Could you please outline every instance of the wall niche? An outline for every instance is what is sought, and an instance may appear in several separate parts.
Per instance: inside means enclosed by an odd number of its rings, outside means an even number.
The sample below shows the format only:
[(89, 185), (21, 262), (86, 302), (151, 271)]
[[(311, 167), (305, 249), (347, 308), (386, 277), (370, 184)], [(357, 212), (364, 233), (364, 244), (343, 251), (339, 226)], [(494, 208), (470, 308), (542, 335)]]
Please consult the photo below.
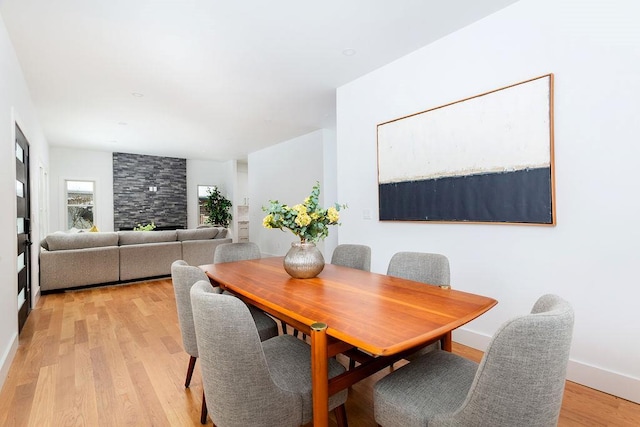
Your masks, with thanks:
[(146, 224), (154, 222), (158, 230), (166, 229), (187, 228), (187, 195), (186, 172), (186, 159), (122, 153), (113, 153), (114, 230), (129, 230), (140, 224)]

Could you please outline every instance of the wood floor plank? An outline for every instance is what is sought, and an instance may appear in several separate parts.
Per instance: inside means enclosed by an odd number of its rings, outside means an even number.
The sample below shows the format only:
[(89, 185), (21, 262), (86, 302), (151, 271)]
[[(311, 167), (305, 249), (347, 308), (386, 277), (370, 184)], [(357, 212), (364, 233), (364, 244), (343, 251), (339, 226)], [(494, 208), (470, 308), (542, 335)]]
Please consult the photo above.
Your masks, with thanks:
[(97, 407), (99, 420), (106, 425), (124, 425), (123, 417), (119, 407), (115, 385), (112, 378), (108, 360), (103, 347), (90, 348), (90, 354), (93, 377), (95, 385)]
[(160, 338), (167, 351), (171, 354), (179, 353), (183, 351), (181, 344), (177, 342), (174, 338), (168, 335), (166, 335)]
[[(18, 384), (19, 384), (37, 381), (40, 374), (40, 370), (44, 356), (44, 344), (47, 339), (46, 331), (35, 331), (33, 334), (29, 344), (29, 349), (24, 354), (24, 358), (19, 363), (21, 367), (18, 372)], [(16, 358), (19, 357), (17, 353)]]
[(48, 425), (51, 421), (51, 416), (54, 412), (56, 392), (56, 380), (57, 372), (59, 368), (57, 364), (43, 366), (40, 370), (35, 389), (32, 407), (29, 418), (28, 424), (33, 426), (40, 425)]
[(74, 358), (74, 369), (73, 408), (78, 414), (79, 425), (91, 426), (94, 425), (99, 425), (99, 421), (96, 390), (96, 385), (94, 380), (90, 348), (88, 342), (74, 345), (75, 360)]
[[(37, 381), (34, 382), (18, 385), (13, 389), (16, 393), (6, 393), (0, 400), (3, 404), (0, 408), (0, 425), (5, 426), (24, 426), (28, 425), (28, 421), (33, 403)], [(20, 408), (20, 410), (14, 410), (14, 408)], [(4, 403), (8, 404), (5, 408)]]
[(75, 344), (80, 344), (88, 341), (88, 332), (86, 319), (82, 319), (74, 321), (74, 340)]
[[(172, 286), (169, 279), (131, 284), (44, 295), (29, 317), (20, 337), (19, 347), (0, 395), (0, 426), (53, 426), (199, 426), (202, 391), (202, 380), (198, 362), (189, 389), (183, 387), (189, 356), (183, 351)], [(572, 383), (567, 381), (559, 426), (640, 426), (640, 405)], [(389, 373), (388, 368), (352, 386), (346, 406), (350, 427), (376, 427), (372, 412), (372, 388), (376, 381)], [(454, 343), (453, 352), (479, 362), (483, 352)], [(338, 355), (339, 362), (347, 365), (347, 360)], [(330, 414), (330, 425), (335, 426), (335, 418)], [(403, 362), (397, 362), (395, 368), (399, 368)]]
[(148, 421), (149, 425), (158, 426), (166, 426), (170, 425), (169, 421), (165, 415), (162, 404), (159, 399), (144, 367), (141, 362), (127, 363), (127, 368), (135, 387), (138, 398), (141, 402), (144, 413), (141, 415), (144, 420)]

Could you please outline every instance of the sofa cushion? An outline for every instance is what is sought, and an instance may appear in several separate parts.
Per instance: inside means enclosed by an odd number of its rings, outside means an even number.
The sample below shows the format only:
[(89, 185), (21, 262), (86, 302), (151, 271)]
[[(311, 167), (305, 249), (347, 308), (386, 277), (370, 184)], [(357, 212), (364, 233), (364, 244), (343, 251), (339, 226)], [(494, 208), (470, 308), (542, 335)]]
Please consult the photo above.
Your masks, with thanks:
[(213, 264), (214, 253), (217, 247), (221, 244), (233, 242), (231, 238), (222, 239), (216, 238), (214, 239), (202, 240), (193, 240), (181, 242), (182, 246), (182, 260), (186, 261), (189, 265), (196, 266), (206, 264)]
[(139, 244), (154, 243), (176, 241), (176, 230), (168, 230), (164, 231), (119, 231), (118, 233), (120, 246)]
[(199, 240), (203, 240), (214, 239), (219, 233), (219, 228), (200, 228), (202, 229), (197, 229), (177, 230), (177, 239), (180, 241)]
[[(120, 280), (124, 281), (159, 276), (168, 276), (171, 272), (171, 264), (176, 260), (181, 259), (182, 253), (182, 242), (172, 241), (174, 242), (166, 242), (120, 246), (119, 250), (120, 258)], [(153, 231), (149, 232), (137, 232), (140, 233), (158, 233)]]
[(80, 249), (97, 247), (118, 246), (118, 235), (114, 232), (97, 232), (95, 233), (74, 233), (70, 234), (66, 233), (55, 233), (46, 237), (46, 245), (50, 251)]
[[(43, 238), (40, 243), (40, 246), (48, 251), (50, 250), (48, 243), (47, 237)], [(57, 231), (52, 234), (58, 234), (67, 235), (70, 233), (63, 231)]]
[(40, 288), (42, 292), (60, 289), (67, 289), (81, 286), (115, 282), (119, 281), (119, 247), (115, 246), (87, 248), (80, 249), (42, 252), (40, 256)]

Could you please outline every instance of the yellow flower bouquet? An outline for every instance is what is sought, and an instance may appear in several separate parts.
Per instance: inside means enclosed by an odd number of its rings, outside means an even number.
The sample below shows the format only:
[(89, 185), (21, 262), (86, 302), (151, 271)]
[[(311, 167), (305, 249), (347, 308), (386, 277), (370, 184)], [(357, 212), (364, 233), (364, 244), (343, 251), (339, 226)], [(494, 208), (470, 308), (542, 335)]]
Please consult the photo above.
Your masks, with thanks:
[(319, 206), (320, 185), (318, 181), (314, 186), (309, 197), (306, 198), (303, 203), (291, 207), (278, 201), (269, 201), (269, 206), (261, 208), (267, 213), (263, 220), (263, 225), (265, 228), (288, 229), (294, 234), (299, 237), (302, 243), (309, 242), (316, 242), (328, 236), (328, 225), (339, 225), (339, 211), (347, 206), (336, 203), (334, 206), (324, 209)]

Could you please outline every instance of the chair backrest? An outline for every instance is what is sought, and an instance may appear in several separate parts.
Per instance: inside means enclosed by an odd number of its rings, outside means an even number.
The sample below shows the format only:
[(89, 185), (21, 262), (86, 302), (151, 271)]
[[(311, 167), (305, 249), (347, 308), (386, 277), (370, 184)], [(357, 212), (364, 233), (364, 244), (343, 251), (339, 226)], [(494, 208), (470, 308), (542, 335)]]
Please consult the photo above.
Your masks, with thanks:
[(388, 266), (387, 275), (434, 285), (450, 285), (450, 268), (448, 259), (445, 255), (431, 253), (409, 252), (398, 252), (392, 256)]
[(190, 289), (198, 280), (207, 280), (206, 274), (199, 267), (189, 266), (184, 260), (177, 260), (172, 263), (171, 268), (171, 274), (176, 301), (179, 322), (184, 350), (191, 356), (198, 357), (198, 352), (194, 326), (190, 296)]
[(219, 263), (238, 261), (245, 260), (258, 259), (262, 257), (258, 245), (252, 242), (243, 242), (241, 243), (226, 243), (217, 246), (214, 253), (214, 264)]
[(332, 255), (331, 264), (353, 268), (365, 271), (370, 271), (371, 257), (371, 249), (369, 246), (356, 244), (340, 244), (335, 249)]
[(240, 427), (262, 425), (299, 425), (301, 421), (300, 411), (289, 409), (303, 406), (301, 398), (278, 387), (272, 380), (260, 339), (255, 324), (247, 306), (238, 299), (229, 295), (219, 294), (205, 281), (199, 281), (191, 288), (191, 297), (205, 393), (211, 417), (216, 425)]
[(466, 399), (459, 410), (446, 420), (434, 420), (433, 426), (443, 425), (540, 426), (555, 426), (559, 416), (571, 343), (574, 320), (573, 310), (567, 302), (555, 295), (544, 295), (537, 301), (529, 315), (521, 316), (508, 321), (496, 332), (480, 364)]

